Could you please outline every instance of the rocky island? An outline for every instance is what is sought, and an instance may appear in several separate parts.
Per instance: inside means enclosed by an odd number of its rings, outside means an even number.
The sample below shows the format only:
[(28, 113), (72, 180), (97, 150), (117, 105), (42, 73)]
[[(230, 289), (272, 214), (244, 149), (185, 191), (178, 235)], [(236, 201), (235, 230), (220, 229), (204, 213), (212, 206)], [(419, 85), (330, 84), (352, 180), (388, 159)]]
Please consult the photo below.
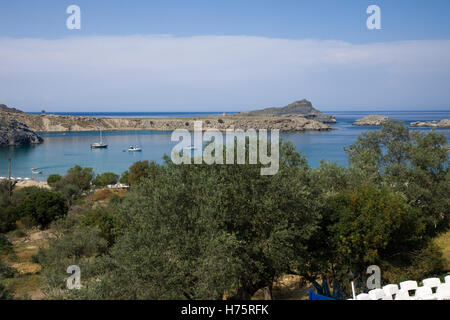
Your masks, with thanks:
[(321, 112), (313, 107), (311, 102), (305, 99), (294, 102), (284, 107), (278, 108), (274, 107), (261, 110), (252, 111), (239, 113), (238, 116), (252, 117), (256, 116), (273, 117), (294, 117), (299, 116), (303, 117), (307, 119), (314, 120), (324, 123), (336, 123), (334, 116), (328, 115)]
[(381, 125), (389, 120), (388, 117), (379, 115), (370, 115), (360, 119), (356, 120), (353, 124), (353, 125), (358, 126), (381, 126)]
[(321, 119), (327, 122), (333, 122), (333, 117), (322, 114), (314, 108), (310, 113), (305, 114), (301, 113), (283, 112), (270, 115), (264, 112), (258, 116), (258, 111), (233, 115), (213, 116), (182, 118), (109, 118), (97, 117), (42, 114), (38, 115), (25, 113), (14, 109), (17, 112), (9, 112), (6, 110), (0, 110), (2, 117), (7, 116), (25, 124), (32, 130), (39, 132), (95, 131), (99, 129), (113, 131), (143, 130), (166, 131), (171, 131), (184, 128), (192, 131), (194, 127), (194, 121), (199, 120), (203, 120), (203, 129), (215, 128), (220, 130), (233, 129), (241, 129), (245, 130), (250, 129), (278, 129), (282, 132), (299, 132), (307, 130), (331, 130), (329, 125), (316, 119)]
[(18, 121), (14, 119), (11, 119), (2, 115), (0, 118), (0, 147), (15, 146), (38, 144), (43, 142), (43, 139), (39, 135), (34, 132), (25, 124)]
[(444, 119), (440, 121), (430, 121), (420, 122), (422, 121), (416, 122), (412, 122), (410, 125), (413, 127), (422, 127), (441, 128), (450, 128), (450, 119)]

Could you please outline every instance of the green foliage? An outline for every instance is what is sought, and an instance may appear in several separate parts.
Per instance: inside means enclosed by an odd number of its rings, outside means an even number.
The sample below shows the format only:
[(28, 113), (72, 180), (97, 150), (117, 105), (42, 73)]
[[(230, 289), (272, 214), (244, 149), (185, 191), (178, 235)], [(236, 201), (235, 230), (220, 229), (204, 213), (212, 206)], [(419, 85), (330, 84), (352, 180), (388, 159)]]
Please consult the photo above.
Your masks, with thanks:
[(9, 193), (10, 187), (12, 191), (14, 188), (15, 182), (11, 182), (7, 180), (1, 180), (0, 183), (0, 208), (2, 208), (6, 207), (10, 204)]
[(89, 190), (91, 186), (91, 182), (94, 176), (93, 169), (91, 168), (82, 168), (81, 166), (77, 165), (76, 166), (68, 170), (67, 173), (64, 178), (64, 183), (65, 183), (77, 186), (80, 192), (84, 191)]
[(410, 132), (408, 127), (396, 121), (389, 121), (383, 125), (380, 131), (371, 131), (362, 134), (353, 145), (346, 149), (352, 167), (365, 174), (360, 177), (369, 183), (387, 185), (405, 194), (410, 204), (422, 211), (422, 215), (427, 221), (427, 234), (433, 236), (448, 229), (450, 216), (450, 180), (448, 171), (449, 163), (446, 136), (434, 132), (426, 133), (415, 131)]
[(62, 181), (57, 182), (53, 185), (53, 189), (63, 195), (68, 202), (68, 203), (72, 203), (72, 202), (80, 197), (81, 193), (81, 192), (77, 186), (73, 184), (67, 184), (64, 180), (60, 180)]
[(150, 162), (146, 160), (144, 161), (140, 161), (135, 163), (129, 168), (128, 173), (126, 176), (129, 185), (133, 185), (138, 184), (141, 180), (142, 179), (149, 178), (153, 178), (156, 174), (157, 176), (159, 168), (154, 161)]
[(9, 300), (13, 299), (13, 295), (0, 281), (0, 300)]
[(7, 278), (11, 278), (15, 275), (16, 271), (11, 267), (7, 265), (0, 261), (0, 280), (6, 279)]
[(62, 180), (62, 176), (58, 174), (52, 174), (48, 176), (47, 181), (48, 185), (52, 187), (58, 182)]
[(13, 205), (16, 205), (26, 198), (30, 195), (38, 192), (45, 189), (34, 186), (30, 186), (32, 187), (25, 187), (20, 189), (16, 189), (14, 192), (12, 196), (12, 201)]
[(80, 225), (91, 227), (97, 227), (100, 232), (101, 236), (108, 241), (109, 245), (113, 244), (115, 240), (114, 225), (113, 212), (114, 212), (112, 208), (97, 207), (97, 208), (89, 210), (83, 218)]
[(57, 238), (50, 240), (49, 249), (40, 248), (39, 252), (33, 257), (33, 261), (42, 265), (43, 269), (42, 273), (45, 278), (48, 287), (47, 296), (52, 297), (60, 298), (61, 290), (65, 288), (67, 276), (66, 270), (69, 265), (78, 265), (82, 271), (82, 279), (90, 277), (100, 270), (91, 263), (91, 259), (105, 252), (107, 247), (107, 241), (100, 236), (100, 231), (95, 228), (82, 227), (76, 224), (71, 228), (66, 230), (64, 234)]
[(5, 254), (8, 254), (12, 252), (12, 245), (8, 240), (3, 234), (0, 234), (0, 257)]
[(41, 190), (28, 196), (18, 204), (18, 209), (23, 216), (31, 217), (34, 223), (43, 227), (47, 227), (50, 222), (66, 215), (68, 210), (68, 208), (65, 199), (57, 193), (45, 190)]
[(378, 189), (372, 186), (364, 186), (352, 191), (347, 191), (340, 194), (331, 200), (330, 206), (333, 213), (331, 219), (334, 223), (329, 227), (332, 235), (332, 240), (336, 245), (336, 264), (345, 264), (351, 266), (353, 271), (361, 271), (370, 264), (379, 264), (384, 257), (394, 253), (399, 253), (399, 249), (408, 251), (408, 241), (413, 241), (415, 245), (415, 235), (421, 231), (420, 221), (407, 206), (403, 198), (399, 195), (386, 188)]
[(35, 222), (31, 216), (24, 214), (21, 210), (19, 206), (25, 199), (32, 195), (40, 192), (46, 190), (41, 188), (35, 187), (26, 187), (19, 189), (15, 190), (12, 196), (10, 201), (8, 201), (8, 206), (4, 207), (0, 207), (0, 233), (5, 233), (16, 229), (16, 222), (20, 220), (25, 226), (29, 227), (33, 226)]
[[(100, 259), (106, 271), (101, 282), (95, 281), (87, 284), (86, 296), (113, 299), (222, 299), (225, 294), (235, 298), (248, 299), (259, 289), (271, 284), (274, 278), (288, 272), (292, 264), (303, 257), (305, 240), (312, 234), (317, 218), (316, 205), (305, 185), (308, 169), (305, 159), (285, 153), (282, 166), (277, 176), (261, 176), (259, 165), (228, 166), (216, 165), (179, 166), (169, 163), (165, 169), (154, 170), (154, 174), (141, 179), (139, 185), (124, 199), (119, 208), (116, 228), (120, 233), (108, 255)], [(289, 161), (299, 166), (288, 165)]]
[(119, 176), (111, 172), (107, 172), (96, 176), (94, 180), (93, 179), (93, 184), (98, 187), (104, 187), (108, 185), (116, 184), (118, 182)]
[(123, 184), (127, 184), (128, 186), (129, 182), (128, 179), (129, 173), (128, 169), (127, 171), (123, 172), (120, 178), (119, 182)]
[[(275, 176), (260, 176), (260, 165), (174, 165), (167, 156), (163, 167), (147, 161), (137, 162), (121, 175), (120, 181), (133, 186), (123, 199), (117, 197), (106, 207), (97, 207), (56, 221), (52, 226), (59, 237), (51, 241), (49, 249), (41, 250), (35, 260), (42, 264), (48, 287), (55, 289), (54, 294), (71, 298), (94, 299), (249, 299), (257, 290), (271, 285), (274, 279), (288, 273), (295, 273), (303, 276), (320, 289), (317, 279), (333, 279), (334, 294), (343, 298), (350, 293), (349, 283), (353, 279), (364, 280), (367, 265), (376, 264), (381, 267), (384, 281), (394, 283), (410, 278), (420, 279), (441, 272), (443, 268), (442, 254), (432, 243), (433, 237), (449, 228), (450, 176), (448, 172), (448, 154), (445, 137), (434, 133), (410, 132), (407, 127), (397, 122), (388, 122), (378, 131), (365, 133), (347, 150), (351, 165), (347, 168), (323, 161), (314, 171), (291, 143), (281, 143), (280, 148), (280, 170)], [(68, 292), (64, 290), (65, 268), (71, 264), (81, 265), (83, 272), (83, 289)]]
[(0, 207), (0, 233), (5, 233), (14, 230), (16, 227), (16, 221), (20, 219), (21, 216), (17, 209), (13, 206), (11, 205), (5, 208)]
[(386, 264), (383, 269), (384, 271), (382, 275), (386, 283), (400, 283), (400, 282), (412, 279), (424, 279), (428, 277), (433, 277), (441, 273), (444, 269), (445, 260), (443, 258), (442, 253), (438, 247), (429, 241), (428, 245), (421, 249), (415, 250), (409, 253), (409, 264), (402, 264), (398, 265)]
[(65, 197), (69, 204), (72, 203), (79, 198), (86, 191), (90, 189), (91, 185), (94, 175), (93, 168), (84, 168), (78, 165), (68, 170), (66, 175), (59, 180), (59, 175), (53, 175), (51, 183), (48, 182), (53, 189), (61, 194)]
[[(2, 282), (5, 279), (13, 277), (15, 273), (15, 269), (12, 268), (0, 261), (0, 300), (12, 299), (12, 292), (10, 292)], [(0, 235), (0, 257), (5, 254), (9, 254), (12, 250), (12, 246), (10, 242), (1, 234)]]

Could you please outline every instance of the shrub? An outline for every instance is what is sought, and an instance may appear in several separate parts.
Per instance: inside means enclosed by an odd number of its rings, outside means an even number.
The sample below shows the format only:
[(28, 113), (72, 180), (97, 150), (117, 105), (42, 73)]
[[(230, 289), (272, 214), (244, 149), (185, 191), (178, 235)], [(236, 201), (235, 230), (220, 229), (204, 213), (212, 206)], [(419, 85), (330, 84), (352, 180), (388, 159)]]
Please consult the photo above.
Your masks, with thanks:
[(129, 176), (129, 172), (128, 170), (124, 172), (123, 172), (120, 178), (119, 182), (123, 184), (129, 184), (128, 178)]
[(13, 188), (15, 183), (7, 180), (3, 180), (1, 181), (0, 182), (0, 208), (8, 206), (10, 203), (9, 194), (9, 190), (11, 186), (11, 191)]
[(36, 193), (44, 189), (34, 186), (30, 186), (32, 187), (26, 187), (19, 189), (15, 190), (12, 196), (12, 200), (11, 198), (13, 204), (16, 205), (21, 201), (30, 195), (34, 193)]
[(72, 184), (66, 183), (62, 180), (60, 181), (55, 183), (53, 189), (61, 194), (66, 198), (69, 203), (72, 203), (72, 201), (77, 199), (81, 194), (81, 192), (77, 186)]
[(5, 286), (0, 283), (0, 300), (9, 300), (13, 298), (13, 296), (12, 294)]
[(9, 241), (4, 235), (0, 234), (0, 256), (4, 254), (7, 254), (12, 252), (12, 245)]
[(93, 184), (98, 187), (104, 187), (108, 185), (115, 184), (118, 182), (119, 176), (111, 172), (107, 172), (102, 174), (95, 176), (97, 177), (93, 180)]
[(16, 227), (15, 222), (20, 219), (20, 214), (17, 209), (13, 206), (9, 206), (5, 208), (0, 208), (0, 233), (5, 233), (14, 230)]
[(58, 182), (61, 181), (62, 177), (61, 175), (57, 174), (52, 174), (48, 177), (47, 181), (48, 185), (52, 187)]
[(154, 179), (154, 177), (158, 174), (159, 170), (158, 166), (154, 161), (150, 162), (146, 160), (144, 161), (140, 161), (133, 164), (129, 169), (127, 178), (129, 185), (134, 185), (139, 183), (142, 179), (147, 178)]
[(18, 207), (21, 212), (23, 216), (31, 217), (34, 223), (43, 227), (47, 227), (49, 223), (58, 218), (65, 216), (68, 212), (68, 208), (65, 200), (60, 194), (45, 190), (42, 190), (38, 192), (30, 195), (22, 201), (20, 203)]
[(0, 261), (0, 280), (2, 280), (6, 278), (10, 278), (14, 276), (16, 270)]
[(95, 208), (97, 209), (90, 210), (82, 220), (82, 225), (90, 227), (96, 227), (101, 231), (100, 235), (108, 241), (109, 245), (113, 244), (115, 239), (113, 231), (114, 228), (113, 213), (109, 210), (105, 208)]
[(76, 166), (68, 170), (66, 175), (63, 179), (65, 183), (71, 184), (77, 186), (80, 191), (80, 192), (85, 191), (90, 189), (91, 183), (92, 180), (94, 176), (93, 169), (91, 168), (82, 168), (81, 166), (77, 165)]
[(40, 264), (43, 267), (42, 272), (46, 284), (49, 288), (48, 295), (61, 298), (62, 291), (65, 287), (67, 277), (66, 268), (70, 265), (78, 265), (82, 271), (82, 282), (90, 278), (92, 273), (100, 271), (96, 266), (90, 265), (93, 258), (105, 252), (107, 248), (107, 242), (104, 238), (100, 236), (100, 231), (95, 228), (91, 228), (76, 226), (69, 230), (59, 238), (51, 239), (48, 248), (41, 248), (36, 255), (32, 257), (33, 262)]

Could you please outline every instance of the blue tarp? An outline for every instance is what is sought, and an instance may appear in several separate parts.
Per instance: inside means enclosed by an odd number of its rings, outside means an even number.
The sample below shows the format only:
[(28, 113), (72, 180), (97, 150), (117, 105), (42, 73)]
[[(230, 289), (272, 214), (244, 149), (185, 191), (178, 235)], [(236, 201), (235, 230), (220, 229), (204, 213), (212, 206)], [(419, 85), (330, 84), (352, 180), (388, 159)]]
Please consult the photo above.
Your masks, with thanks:
[(325, 296), (317, 294), (311, 289), (309, 289), (309, 300), (335, 300), (335, 299)]

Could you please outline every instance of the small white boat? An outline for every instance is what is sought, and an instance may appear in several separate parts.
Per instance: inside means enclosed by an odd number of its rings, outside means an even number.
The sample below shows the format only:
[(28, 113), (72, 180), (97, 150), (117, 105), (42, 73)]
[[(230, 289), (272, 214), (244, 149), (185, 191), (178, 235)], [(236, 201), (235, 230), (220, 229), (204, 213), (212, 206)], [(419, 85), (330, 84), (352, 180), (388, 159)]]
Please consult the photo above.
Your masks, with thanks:
[(141, 152), (142, 150), (141, 148), (134, 146), (130, 146), (128, 149), (129, 152)]
[(32, 170), (32, 173), (35, 174), (41, 174), (44, 172), (37, 170)]

